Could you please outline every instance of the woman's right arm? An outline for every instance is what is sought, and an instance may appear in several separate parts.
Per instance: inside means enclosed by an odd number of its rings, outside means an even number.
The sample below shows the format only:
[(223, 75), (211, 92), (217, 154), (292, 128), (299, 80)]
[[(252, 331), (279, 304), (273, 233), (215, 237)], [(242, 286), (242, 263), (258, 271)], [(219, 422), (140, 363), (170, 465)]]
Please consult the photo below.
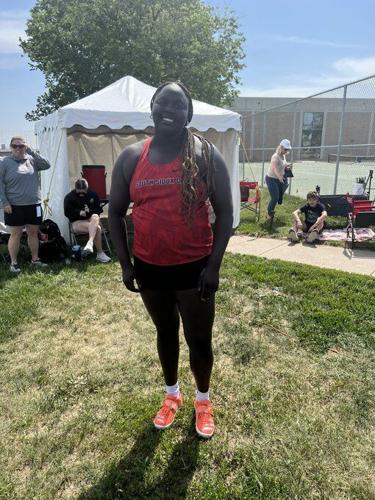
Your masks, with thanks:
[(135, 292), (139, 291), (135, 286), (134, 279), (135, 281), (134, 268), (131, 260), (128, 242), (128, 237), (126, 228), (125, 217), (130, 204), (130, 185), (132, 176), (140, 154), (139, 142), (125, 149), (120, 155), (115, 164), (112, 175), (108, 216), (109, 227), (111, 238), (115, 247), (116, 252), (122, 268), (124, 285), (130, 290)]
[(11, 207), (9, 202), (6, 196), (5, 175), (5, 167), (3, 161), (4, 160), (0, 160), (0, 206), (4, 207), (4, 211), (7, 213), (11, 213)]

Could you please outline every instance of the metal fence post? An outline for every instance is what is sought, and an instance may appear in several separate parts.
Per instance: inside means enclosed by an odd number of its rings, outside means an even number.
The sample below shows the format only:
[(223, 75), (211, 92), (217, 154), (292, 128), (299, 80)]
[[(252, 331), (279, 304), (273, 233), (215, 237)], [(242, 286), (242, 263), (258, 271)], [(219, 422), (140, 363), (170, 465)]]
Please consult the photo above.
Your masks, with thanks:
[(242, 147), (242, 180), (246, 179), (245, 178), (245, 164), (246, 150), (245, 152), (246, 144), (246, 116), (242, 116), (241, 118), (242, 132), (242, 137), (240, 133), (239, 139), (240, 145), (240, 150)]
[(263, 113), (263, 128), (262, 147), (262, 167), (261, 184), (262, 188), (264, 185), (264, 173), (265, 153), (265, 144), (266, 124), (266, 113)]
[(249, 159), (250, 161), (254, 161), (254, 143), (255, 123), (255, 117), (256, 115), (254, 111), (252, 111), (251, 114), (251, 118), (250, 137), (250, 144)]
[(343, 129), (345, 114), (347, 89), (348, 85), (344, 85), (343, 101), (342, 110), (341, 114), (338, 141), (337, 151), (336, 166), (334, 183), (333, 194), (336, 194), (337, 190), (338, 177), (340, 160), (341, 149), (342, 141)]
[[(296, 119), (297, 103), (295, 103), (294, 106), (294, 112), (293, 123), (292, 142), (292, 149), (290, 155), (291, 153), (291, 163), (293, 163), (294, 159), (293, 147), (294, 148), (295, 147), (295, 143), (296, 139), (295, 140), (296, 130)], [(289, 196), (291, 194), (292, 182), (292, 178), (289, 178), (289, 185), (288, 192)]]

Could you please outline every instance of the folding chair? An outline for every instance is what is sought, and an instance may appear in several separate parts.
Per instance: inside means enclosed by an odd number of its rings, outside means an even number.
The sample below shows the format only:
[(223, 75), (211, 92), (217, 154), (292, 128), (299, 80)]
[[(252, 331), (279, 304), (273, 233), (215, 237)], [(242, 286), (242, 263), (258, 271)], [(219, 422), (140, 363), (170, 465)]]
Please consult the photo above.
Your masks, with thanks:
[[(261, 196), (261, 192), (258, 185), (258, 182), (240, 181), (241, 205), (241, 210), (247, 210), (251, 211), (255, 213), (256, 221), (258, 221), (260, 217)], [(251, 196), (251, 191), (254, 191), (253, 196)]]
[[(69, 220), (69, 234), (70, 244), (71, 246), (76, 245), (78, 244), (77, 239), (77, 237), (84, 236), (88, 237), (88, 233), (86, 232), (74, 232), (72, 224)], [(108, 232), (104, 227), (101, 221), (99, 223), (102, 233), (102, 238), (104, 241), (105, 245), (105, 249), (109, 255), (112, 255), (112, 251), (106, 233)]]
[(347, 198), (348, 202), (351, 207), (351, 211), (348, 215), (347, 237), (351, 239), (351, 248), (354, 248), (355, 242), (356, 241), (355, 234), (355, 228), (367, 228), (371, 226), (375, 226), (375, 201), (367, 200), (356, 200), (355, 198), (348, 196)]
[[(109, 196), (107, 193), (106, 184), (106, 180), (107, 174), (105, 170), (107, 168), (103, 165), (82, 165), (82, 169), (81, 176), (87, 180), (90, 189), (96, 192), (99, 198), (100, 204), (102, 210), (109, 201)], [(108, 229), (104, 227), (102, 220), (100, 224), (102, 231), (103, 238), (105, 242), (106, 247), (109, 254), (112, 255), (112, 253), (107, 236), (109, 233)]]

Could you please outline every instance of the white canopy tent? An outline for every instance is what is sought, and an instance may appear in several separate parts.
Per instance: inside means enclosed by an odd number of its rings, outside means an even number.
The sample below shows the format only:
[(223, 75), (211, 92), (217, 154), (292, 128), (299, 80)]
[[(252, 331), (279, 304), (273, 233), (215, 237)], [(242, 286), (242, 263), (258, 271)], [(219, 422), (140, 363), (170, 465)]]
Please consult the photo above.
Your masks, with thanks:
[[(68, 237), (68, 224), (63, 212), (63, 201), (65, 196), (73, 187), (75, 180), (80, 177), (82, 165), (89, 164), (105, 165), (107, 174), (107, 192), (109, 192), (112, 169), (116, 159), (125, 146), (141, 139), (152, 132), (153, 123), (150, 117), (150, 100), (156, 89), (139, 81), (131, 76), (126, 76), (103, 89), (85, 98), (63, 107), (34, 124), (40, 153), (50, 161), (52, 166), (50, 170), (42, 172), (41, 177), (42, 198), (47, 215), (57, 222), (64, 236)], [(239, 135), (241, 128), (240, 114), (198, 101), (193, 100), (194, 114), (190, 127), (208, 138), (216, 145), (223, 155), (229, 168), (234, 208), (234, 228), (239, 224), (240, 200), (238, 159)]]

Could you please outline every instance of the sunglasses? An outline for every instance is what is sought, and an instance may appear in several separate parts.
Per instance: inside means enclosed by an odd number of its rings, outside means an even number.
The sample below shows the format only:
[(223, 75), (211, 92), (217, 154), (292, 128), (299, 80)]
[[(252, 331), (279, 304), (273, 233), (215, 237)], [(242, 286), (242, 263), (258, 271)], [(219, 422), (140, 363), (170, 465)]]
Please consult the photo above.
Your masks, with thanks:
[(11, 147), (15, 149), (23, 149), (27, 146), (26, 145), (12, 144), (11, 143)]

